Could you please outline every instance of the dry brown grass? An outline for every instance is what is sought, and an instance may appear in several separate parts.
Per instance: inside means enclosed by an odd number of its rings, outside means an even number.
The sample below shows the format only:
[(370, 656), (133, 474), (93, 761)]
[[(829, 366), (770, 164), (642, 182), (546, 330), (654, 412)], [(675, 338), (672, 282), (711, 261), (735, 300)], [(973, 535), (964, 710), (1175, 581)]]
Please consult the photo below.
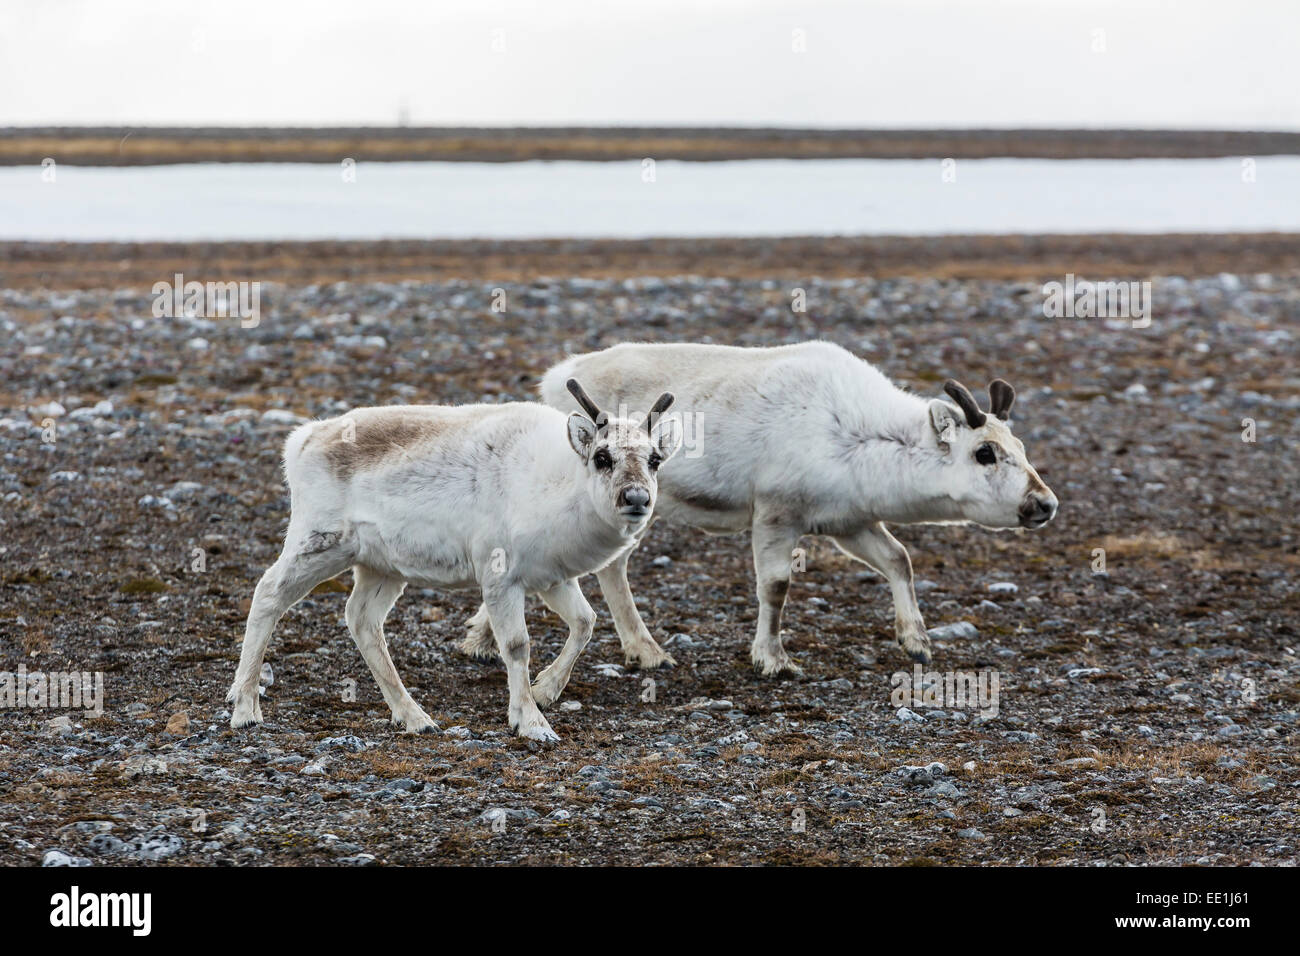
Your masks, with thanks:
[(702, 161), (774, 158), (914, 158), (956, 157), (1097, 158), (1256, 156), (1300, 152), (1300, 134), (1280, 132), (1133, 130), (873, 130), (722, 128), (218, 128), (68, 128), (0, 130), (0, 164), (39, 164), (45, 156), (67, 164), (142, 165), (190, 162), (339, 162), (348, 156), (359, 162), (402, 161), (639, 160), (644, 157)]
[[(1105, 765), (1126, 771), (1139, 771), (1154, 777), (1167, 777), (1204, 776), (1210, 779), (1229, 780), (1247, 778), (1262, 771), (1257, 757), (1253, 755), (1242, 756), (1238, 748), (1226, 747), (1210, 742), (1203, 741), (1163, 746), (1148, 744), (1127, 744), (1106, 752), (1103, 759)], [(1224, 755), (1234, 756), (1246, 766), (1239, 768), (1226, 768), (1218, 766), (1217, 761)]]
[[(1156, 275), (1213, 275), (1222, 272), (1300, 273), (1300, 246), (1290, 234), (1241, 235), (1051, 235), (1017, 236), (727, 238), (628, 240), (401, 240), (337, 242), (118, 243), (0, 243), (0, 285), (9, 288), (92, 289), (151, 288), (154, 282), (181, 272), (203, 280), (215, 276), (292, 284), (465, 279), (514, 283), (555, 276), (622, 278), (647, 275), (790, 279), (914, 276), (965, 279), (1011, 279), (1039, 282), (1071, 272), (1140, 279)], [(138, 386), (164, 384), (175, 377), (167, 370), (144, 371)]]
[(1238, 570), (1246, 566), (1240, 562), (1223, 556), (1210, 548), (1194, 546), (1185, 536), (1167, 532), (1144, 532), (1126, 536), (1108, 535), (1097, 545), (1105, 550), (1108, 563), (1117, 559), (1128, 559), (1141, 563), (1151, 560), (1170, 560), (1183, 562), (1198, 570)]

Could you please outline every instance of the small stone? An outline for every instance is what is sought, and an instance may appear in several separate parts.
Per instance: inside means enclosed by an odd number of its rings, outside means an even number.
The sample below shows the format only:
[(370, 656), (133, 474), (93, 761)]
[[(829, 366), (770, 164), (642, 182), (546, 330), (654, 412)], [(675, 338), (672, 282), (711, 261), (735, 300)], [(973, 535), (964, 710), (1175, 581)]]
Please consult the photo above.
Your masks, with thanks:
[(940, 781), (931, 786), (925, 793), (926, 796), (938, 798), (956, 799), (964, 795), (951, 781)]
[(45, 853), (42, 859), (42, 867), (86, 867), (92, 865), (90, 860), (84, 858), (74, 857), (60, 850), (50, 850)]
[(66, 736), (74, 733), (75, 729), (69, 716), (65, 715), (61, 715), (50, 720), (45, 721), (45, 727), (49, 733)]
[(936, 761), (924, 766), (906, 765), (894, 771), (895, 775), (902, 777), (906, 786), (931, 786), (947, 773), (947, 767), (942, 763)]
[(189, 733), (190, 721), (186, 712), (181, 711), (172, 715), (167, 722), (166, 727), (166, 733), (176, 736), (183, 736)]
[(1073, 668), (1067, 671), (1067, 677), (1071, 679), (1077, 679), (1081, 677), (1094, 676), (1104, 672), (1102, 668), (1096, 667), (1087, 667), (1085, 668)]
[(36, 417), (41, 418), (49, 417), (56, 418), (60, 417), (66, 414), (66, 410), (65, 406), (55, 400), (47, 403), (29, 408), (29, 413)]
[(183, 499), (193, 497), (203, 490), (203, 485), (197, 482), (189, 481), (180, 481), (172, 485), (167, 491), (167, 497), (171, 499)]
[(269, 409), (262, 414), (261, 421), (267, 424), (294, 425), (301, 424), (307, 420), (287, 410), (281, 409)]
[(161, 834), (144, 841), (136, 852), (132, 855), (137, 859), (154, 862), (165, 860), (182, 853), (185, 848), (185, 841), (179, 837), (171, 834)]
[(932, 628), (926, 633), (935, 640), (972, 639), (978, 635), (978, 630), (971, 622), (961, 621)]
[(1101, 763), (1096, 757), (1079, 757), (1062, 761), (1062, 766), (1081, 769), (1101, 769)]

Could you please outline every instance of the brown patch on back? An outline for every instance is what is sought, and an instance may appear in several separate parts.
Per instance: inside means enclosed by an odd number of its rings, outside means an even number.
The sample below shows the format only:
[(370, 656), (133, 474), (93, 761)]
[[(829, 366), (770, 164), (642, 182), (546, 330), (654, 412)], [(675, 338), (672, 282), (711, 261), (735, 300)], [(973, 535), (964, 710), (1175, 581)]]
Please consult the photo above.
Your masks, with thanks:
[(351, 419), (347, 416), (324, 423), (315, 430), (304, 447), (321, 446), (332, 471), (338, 478), (345, 480), (357, 472), (372, 468), (389, 459), (407, 454), (411, 448), (442, 433), (447, 423), (432, 417), (408, 413), (394, 413), (360, 416)]

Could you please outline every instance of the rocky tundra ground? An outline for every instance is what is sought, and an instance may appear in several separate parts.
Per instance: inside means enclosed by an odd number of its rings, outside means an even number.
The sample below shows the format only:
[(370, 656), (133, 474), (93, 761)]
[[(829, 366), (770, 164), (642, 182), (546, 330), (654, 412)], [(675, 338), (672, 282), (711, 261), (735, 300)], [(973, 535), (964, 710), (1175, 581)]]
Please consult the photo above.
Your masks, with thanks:
[[(1156, 277), (1149, 328), (1124, 319), (1046, 319), (1040, 283), (938, 278), (623, 278), (267, 284), (256, 328), (233, 319), (155, 318), (150, 288), (0, 291), (0, 671), (102, 674), (103, 713), (33, 706), (0, 708), (0, 862), (7, 864), (1053, 864), (1296, 864), (1300, 820), (1297, 500), (1300, 487), (1300, 274)], [(803, 678), (772, 680), (753, 673), (748, 650), (757, 610), (747, 541), (657, 524), (632, 564), (632, 584), (648, 624), (677, 660), (675, 668), (644, 674), (626, 666), (594, 580), (583, 582), (601, 621), (551, 722), (563, 741), (547, 747), (508, 734), (504, 667), (463, 658), (454, 647), (477, 597), (408, 588), (386, 627), (398, 671), (442, 731), (416, 738), (399, 734), (341, 619), (350, 575), (322, 585), (279, 624), (269, 652), (261, 729), (231, 732), (225, 702), (253, 584), (277, 554), (289, 508), (278, 465), (281, 443), (294, 423), (361, 405), (530, 399), (541, 372), (564, 355), (634, 339), (768, 345), (816, 338), (835, 340), (925, 395), (953, 376), (977, 390), (999, 375), (1018, 387), (1015, 430), (1062, 503), (1058, 519), (1039, 533), (998, 533), (970, 527), (902, 527), (937, 650), (929, 681), (959, 672), (997, 676), (996, 707), (898, 699), (895, 675), (916, 676), (893, 642), (893, 609), (882, 579), (815, 538), (792, 584), (784, 628)], [(557, 653), (566, 632), (536, 601), (529, 611), (535, 669)]]

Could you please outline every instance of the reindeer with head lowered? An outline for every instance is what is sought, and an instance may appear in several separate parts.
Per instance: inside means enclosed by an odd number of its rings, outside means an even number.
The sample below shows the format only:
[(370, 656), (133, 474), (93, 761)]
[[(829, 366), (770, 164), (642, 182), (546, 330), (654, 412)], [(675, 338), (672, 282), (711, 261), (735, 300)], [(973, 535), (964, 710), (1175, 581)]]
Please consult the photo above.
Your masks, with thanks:
[[(821, 535), (885, 576), (893, 596), (898, 644), (916, 661), (931, 661), (931, 645), (915, 595), (910, 557), (886, 524), (973, 522), (991, 528), (1040, 528), (1055, 516), (1059, 502), (1027, 459), (1023, 444), (1012, 434), (1009, 417), (1015, 390), (1000, 378), (990, 385), (990, 411), (985, 414), (967, 388), (952, 380), (945, 385), (946, 399), (927, 399), (897, 388), (879, 370), (833, 343), (811, 342), (771, 348), (743, 348), (697, 344), (626, 344), (564, 360), (546, 374), (541, 385), (542, 400), (559, 409), (572, 407), (562, 382), (578, 374), (605, 407), (646, 407), (661, 382), (676, 394), (676, 412), (698, 424), (700, 454), (679, 455), (661, 474), (656, 515), (714, 533), (751, 531), (759, 608), (751, 662), (765, 676), (800, 671), (783, 647), (780, 625), (791, 573), (792, 553), (803, 535)], [(628, 661), (648, 668), (674, 663), (649, 633), (636, 608), (626, 575), (629, 549), (596, 573)]]

